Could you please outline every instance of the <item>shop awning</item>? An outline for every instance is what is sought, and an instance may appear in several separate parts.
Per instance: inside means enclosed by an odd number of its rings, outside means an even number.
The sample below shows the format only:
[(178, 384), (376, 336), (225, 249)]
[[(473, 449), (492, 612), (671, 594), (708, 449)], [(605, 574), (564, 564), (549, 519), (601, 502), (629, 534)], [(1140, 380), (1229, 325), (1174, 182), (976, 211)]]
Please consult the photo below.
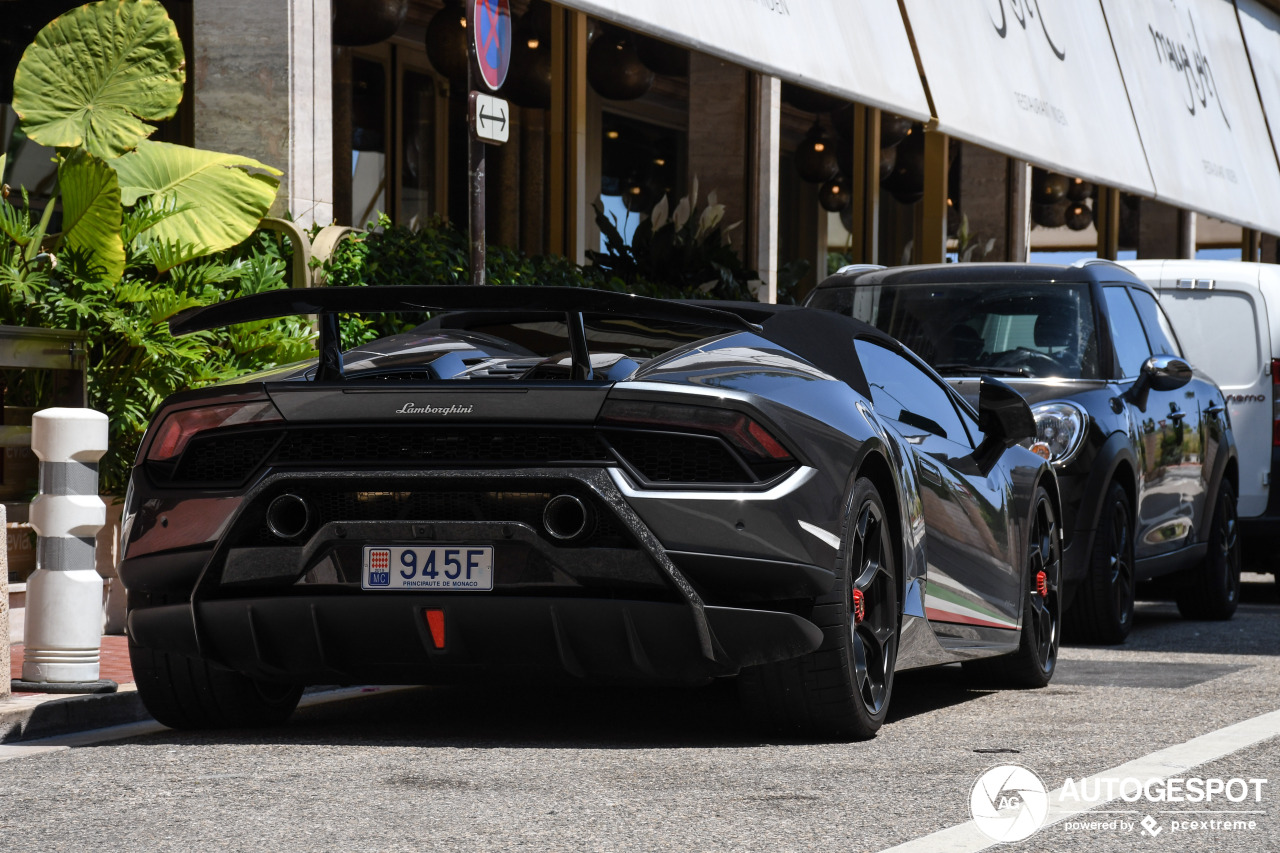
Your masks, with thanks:
[(816, 90), (823, 91), (920, 120), (929, 120), (929, 108), (896, 0), (563, 0), (563, 4), (597, 17)]
[(1047, 168), (1150, 196), (1155, 190), (1100, 5), (1086, 0), (1051, 3), (1022, 2), (1018, 0), (904, 0), (941, 131)]
[[(1264, 7), (1255, 0), (1238, 0), (1237, 5), (1239, 20), (1265, 117), (1269, 126), (1273, 152), (1280, 155), (1280, 14)], [(1274, 222), (1267, 230), (1272, 234), (1278, 233)]]
[[(1280, 234), (1280, 174), (1232, 1), (1223, 0), (1101, 0), (1153, 177), (1157, 198), (1251, 228)], [(1256, 45), (1255, 59), (1277, 62), (1276, 34), (1272, 29), (1269, 43)]]

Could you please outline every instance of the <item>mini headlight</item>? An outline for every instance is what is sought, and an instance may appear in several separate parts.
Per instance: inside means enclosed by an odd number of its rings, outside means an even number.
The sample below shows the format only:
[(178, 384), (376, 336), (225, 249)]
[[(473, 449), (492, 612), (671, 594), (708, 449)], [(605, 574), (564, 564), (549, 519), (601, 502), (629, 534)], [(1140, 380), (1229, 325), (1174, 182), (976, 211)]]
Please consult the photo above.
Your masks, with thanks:
[(1041, 443), (1049, 448), (1049, 461), (1055, 465), (1062, 466), (1070, 462), (1081, 448), (1088, 423), (1088, 416), (1078, 405), (1062, 402), (1052, 402), (1031, 407), (1036, 425), (1036, 435), (1033, 441), (1024, 442), (1024, 446), (1030, 446), (1034, 443)]

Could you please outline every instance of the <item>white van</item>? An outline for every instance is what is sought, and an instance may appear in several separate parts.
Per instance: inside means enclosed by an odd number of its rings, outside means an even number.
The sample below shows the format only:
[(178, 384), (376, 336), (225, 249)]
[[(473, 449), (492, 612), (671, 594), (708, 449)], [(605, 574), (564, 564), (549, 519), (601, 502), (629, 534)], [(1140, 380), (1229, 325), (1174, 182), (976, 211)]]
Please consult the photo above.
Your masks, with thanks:
[(1121, 262), (1156, 290), (1187, 358), (1216, 381), (1226, 398), (1239, 458), (1238, 516), (1247, 569), (1275, 573), (1280, 581), (1280, 497), (1273, 497), (1272, 470), (1280, 474), (1280, 395), (1276, 395), (1280, 377), (1280, 269), (1279, 265), (1215, 260), (1146, 260)]

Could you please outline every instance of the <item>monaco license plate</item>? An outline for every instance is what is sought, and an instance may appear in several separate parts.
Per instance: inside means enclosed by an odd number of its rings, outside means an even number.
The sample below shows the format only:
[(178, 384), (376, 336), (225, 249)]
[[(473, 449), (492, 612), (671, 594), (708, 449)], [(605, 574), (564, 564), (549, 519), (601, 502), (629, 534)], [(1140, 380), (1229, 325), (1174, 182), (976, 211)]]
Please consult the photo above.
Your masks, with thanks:
[(493, 589), (493, 548), (489, 546), (457, 546), (402, 547), (380, 547), (366, 546), (363, 550), (362, 588), (372, 590), (385, 589), (441, 591), (489, 591)]

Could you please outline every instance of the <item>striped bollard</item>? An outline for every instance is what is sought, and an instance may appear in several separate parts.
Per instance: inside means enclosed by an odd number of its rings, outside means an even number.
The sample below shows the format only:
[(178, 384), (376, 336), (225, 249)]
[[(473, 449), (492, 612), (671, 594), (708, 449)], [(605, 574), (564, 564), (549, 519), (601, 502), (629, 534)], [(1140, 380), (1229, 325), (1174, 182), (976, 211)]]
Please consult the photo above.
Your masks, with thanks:
[(114, 682), (100, 680), (100, 659), (103, 583), (95, 568), (95, 535), (105, 525), (106, 507), (98, 495), (98, 461), (107, 450), (108, 417), (88, 408), (50, 408), (35, 413), (32, 424), (32, 448), (39, 460), (39, 493), (30, 507), (30, 523), (38, 535), (37, 568), (28, 580), (22, 678), (11, 683), (15, 691), (74, 693), (111, 692), (117, 688)]

